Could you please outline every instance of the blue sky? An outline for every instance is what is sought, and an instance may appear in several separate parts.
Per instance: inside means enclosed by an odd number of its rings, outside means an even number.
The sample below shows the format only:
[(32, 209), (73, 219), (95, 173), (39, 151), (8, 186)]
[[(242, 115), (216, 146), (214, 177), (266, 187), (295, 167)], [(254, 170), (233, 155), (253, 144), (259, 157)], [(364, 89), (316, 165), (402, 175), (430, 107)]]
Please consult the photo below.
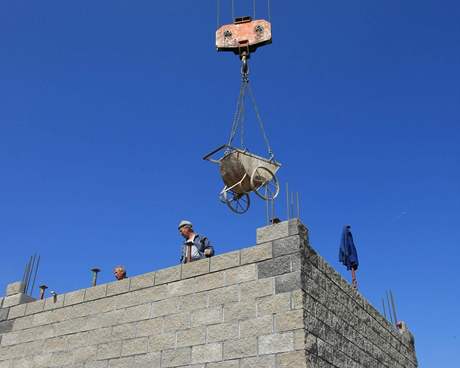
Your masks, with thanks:
[[(175, 227), (182, 218), (193, 220), (198, 230), (209, 236), (219, 253), (255, 244), (255, 229), (265, 223), (264, 204), (254, 196), (252, 209), (242, 217), (234, 215), (216, 199), (222, 185), (216, 167), (200, 159), (204, 154), (227, 141), (239, 86), (239, 61), (234, 55), (215, 53), (216, 2), (92, 1), (82, 0), (77, 2), (4, 0), (0, 6), (0, 289), (21, 277), (27, 258), (36, 251), (43, 257), (38, 279), (60, 293), (90, 285), (89, 267), (100, 266), (102, 282), (111, 280), (111, 267), (119, 263), (126, 265), (130, 276), (177, 264), (180, 240)], [(260, 49), (251, 59), (251, 80), (276, 157), (283, 165), (278, 178), (300, 194), (302, 221), (309, 227), (312, 246), (346, 277), (350, 278), (337, 259), (341, 227), (351, 223), (361, 262), (358, 274), (361, 291), (379, 310), (385, 290), (392, 289), (397, 301), (398, 318), (406, 320), (415, 335), (420, 367), (454, 367), (460, 344), (458, 311), (460, 307), (458, 266), (460, 239), (459, 213), (460, 209), (460, 82), (460, 5), (455, 1), (272, 1), (273, 45)], [(264, 155), (263, 145), (252, 114), (247, 121), (247, 148)], [(279, 217), (286, 218), (283, 192), (277, 204)], [(237, 13), (247, 13), (246, 2), (237, 2)], [(229, 6), (221, 18), (229, 20)], [(257, 7), (265, 16), (264, 1)]]

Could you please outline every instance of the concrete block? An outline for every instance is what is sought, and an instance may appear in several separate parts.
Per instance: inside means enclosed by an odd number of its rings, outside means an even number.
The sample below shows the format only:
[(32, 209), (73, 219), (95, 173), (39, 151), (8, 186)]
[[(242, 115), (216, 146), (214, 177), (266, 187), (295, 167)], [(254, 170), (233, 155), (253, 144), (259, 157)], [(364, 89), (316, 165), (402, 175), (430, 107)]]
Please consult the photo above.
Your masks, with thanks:
[(170, 367), (175, 367), (179, 366), (188, 365), (191, 363), (191, 350), (190, 346), (185, 348), (181, 348), (172, 350), (164, 350), (162, 353), (161, 367), (167, 368)]
[(297, 310), (289, 311), (282, 313), (277, 314), (275, 317), (275, 330), (278, 332), (284, 332), (304, 328), (304, 312), (301, 308)]
[(308, 237), (308, 232), (306, 228), (299, 219), (293, 219), (281, 222), (277, 224), (267, 226), (257, 229), (257, 244), (279, 239), (294, 235), (299, 235), (307, 239)]
[(195, 346), (192, 347), (192, 364), (215, 362), (222, 360), (222, 343), (210, 343), (210, 344)]
[(278, 257), (289, 254), (298, 252), (301, 248), (301, 239), (298, 235), (294, 235), (289, 237), (276, 240), (273, 241), (273, 257)]
[(133, 277), (130, 278), (130, 289), (131, 291), (150, 287), (154, 286), (155, 276), (155, 272), (151, 272), (149, 273)]
[(51, 367), (57, 367), (70, 366), (73, 362), (73, 353), (71, 352), (64, 351), (60, 352), (52, 353), (51, 357), (50, 366)]
[(247, 302), (241, 302), (229, 304), (224, 305), (224, 322), (228, 322), (236, 320), (242, 320), (256, 317), (256, 304), (252, 301)]
[(151, 317), (157, 317), (177, 313), (179, 312), (180, 300), (179, 298), (171, 298), (163, 300), (152, 303), (152, 308)]
[(132, 368), (134, 364), (134, 357), (122, 357), (124, 358), (111, 359), (109, 362), (108, 368)]
[(26, 311), (26, 305), (28, 304), (21, 304), (19, 305), (10, 307), (9, 310), (8, 319), (13, 319), (24, 316)]
[(165, 333), (160, 333), (160, 332), (156, 334), (149, 337), (149, 352), (160, 352), (167, 349), (171, 349), (175, 347), (176, 345), (176, 334), (175, 332)]
[(73, 361), (75, 365), (78, 364), (82, 364), (96, 359), (97, 355), (97, 346), (88, 346), (84, 347), (81, 347), (71, 351), (73, 351)]
[(239, 285), (233, 285), (231, 286), (225, 287), (212, 290), (208, 292), (208, 296), (209, 306), (220, 305), (231, 303), (239, 301)]
[(236, 252), (232, 252), (223, 254), (222, 255), (214, 256), (210, 258), (210, 272), (214, 272), (231, 268), (239, 266), (240, 262), (240, 253), (241, 252), (237, 251)]
[(25, 285), (22, 281), (16, 281), (18, 282), (14, 282), (7, 285), (6, 292), (6, 297), (22, 293), (24, 293)]
[(277, 276), (283, 274), (291, 272), (291, 257), (288, 255), (261, 262), (257, 264), (258, 274), (258, 278), (260, 279), (264, 278)]
[(223, 355), (225, 360), (235, 359), (253, 356), (257, 355), (257, 337), (251, 337), (249, 338), (234, 340), (228, 340), (224, 342), (224, 351)]
[(41, 312), (44, 310), (45, 300), (38, 300), (26, 304), (26, 315), (29, 315)]
[(62, 351), (66, 351), (68, 348), (67, 342), (67, 338), (65, 336), (62, 336), (58, 337), (54, 337), (49, 339), (44, 342), (43, 348), (43, 352), (48, 353), (50, 353)]
[(129, 340), (124, 340), (122, 344), (122, 350), (121, 355), (124, 356), (129, 356), (134, 355), (143, 354), (148, 352), (148, 339), (147, 337), (143, 337), (141, 338), (137, 338)]
[(302, 280), (301, 271), (297, 271), (291, 273), (280, 275), (275, 278), (275, 293), (278, 294), (298, 290), (302, 288)]
[(137, 322), (136, 327), (136, 337), (149, 336), (160, 334), (162, 330), (163, 324), (163, 318), (159, 317), (161, 318), (150, 319)]
[(255, 264), (248, 264), (250, 265), (241, 266), (237, 268), (231, 269), (225, 271), (225, 281), (226, 285), (230, 285), (255, 280), (257, 276), (257, 270)]
[(216, 342), (228, 340), (233, 340), (239, 338), (239, 326), (237, 321), (229, 323), (224, 323), (213, 325), (207, 326), (207, 342)]
[(124, 340), (133, 339), (137, 337), (145, 337), (149, 335), (138, 336), (137, 334), (137, 330), (138, 322), (130, 322), (132, 323), (127, 323), (113, 326), (111, 334), (113, 338), (113, 340)]
[(208, 304), (208, 293), (206, 292), (203, 292), (199, 293), (191, 294), (179, 297), (179, 310), (183, 312), (188, 311), (193, 311), (197, 309), (199, 309), (206, 308)]
[(9, 296), (5, 297), (3, 301), (3, 305), (2, 308), (6, 308), (14, 306), (21, 304), (28, 303), (33, 301), (36, 300), (28, 295), (20, 293), (21, 294), (16, 294)]
[(5, 321), (7, 319), (9, 311), (9, 308), (1, 308), (0, 311), (0, 322)]
[(262, 317), (250, 319), (248, 319), (240, 322), (240, 338), (245, 338), (253, 336), (259, 336), (271, 334), (273, 331), (273, 316), (271, 315)]
[(243, 301), (253, 300), (257, 298), (274, 294), (274, 278), (264, 278), (266, 279), (257, 280), (245, 283), (240, 284), (240, 300)]
[(254, 357), (248, 358), (244, 358), (240, 360), (240, 368), (276, 368), (276, 364), (275, 355), (266, 355), (264, 356)]
[(270, 296), (265, 297), (258, 299), (257, 304), (257, 313), (258, 317), (262, 316), (267, 315), (289, 311), (291, 306), (290, 293), (281, 294)]
[(206, 368), (239, 368), (239, 360), (228, 360), (230, 361), (226, 361), (215, 363), (208, 363), (206, 366)]
[(155, 285), (158, 285), (175, 281), (180, 280), (181, 276), (181, 265), (169, 268), (160, 270), (155, 273)]
[(153, 352), (155, 353), (150, 353), (134, 357), (134, 363), (132, 367), (129, 368), (160, 368), (161, 364), (161, 353), (159, 352)]
[(202, 275), (208, 273), (209, 273), (210, 265), (210, 259), (208, 258), (204, 258), (206, 259), (203, 259), (192, 262), (186, 264), (182, 264), (182, 270), (181, 279), (185, 279)]
[(85, 296), (84, 301), (89, 301), (105, 297), (106, 296), (107, 284), (102, 284), (89, 288), (88, 287), (85, 291)]
[[(152, 308), (151, 304), (144, 304), (142, 305), (136, 306), (128, 308), (127, 309), (123, 311), (123, 315), (120, 319), (120, 323), (127, 323), (132, 322), (149, 319), (151, 315), (151, 308)], [(118, 313), (122, 311), (113, 311), (114, 313)]]
[(45, 301), (44, 309), (45, 311), (49, 310), (53, 310), (58, 308), (62, 308), (64, 304), (64, 294), (59, 294), (55, 297), (57, 298), (52, 297), (46, 298)]
[(128, 292), (130, 289), (130, 278), (125, 278), (127, 279), (120, 280), (107, 284), (107, 287), (106, 296), (109, 296), (116, 295)]
[(269, 354), (276, 354), (276, 353), (292, 351), (294, 350), (294, 335), (291, 331), (287, 333), (279, 334), (274, 334), (263, 336), (259, 336), (258, 343), (258, 350), (260, 355)]
[(258, 245), (254, 247), (246, 248), (241, 250), (241, 265), (258, 262), (272, 258), (272, 242), (268, 242), (264, 243)]
[(284, 353), (277, 355), (277, 367), (282, 368), (307, 368), (307, 362), (306, 355), (304, 351), (297, 351), (293, 352)]
[(84, 289), (80, 290), (79, 290), (67, 293), (64, 296), (64, 306), (67, 306), (76, 304), (81, 303), (84, 301), (85, 291)]
[(122, 343), (121, 341), (113, 341), (115, 342), (111, 342), (99, 345), (98, 348), (97, 355), (97, 359), (100, 360), (116, 358), (120, 357), (121, 353), (121, 349)]
[(191, 327), (191, 316), (189, 312), (184, 312), (186, 313), (182, 313), (166, 316), (163, 319), (163, 331), (166, 332), (188, 329)]
[(199, 310), (192, 312), (191, 317), (191, 327), (195, 327), (213, 324), (219, 323), (223, 322), (223, 310), (221, 306), (215, 306), (208, 308)]
[(182, 347), (205, 344), (206, 340), (206, 327), (204, 326), (195, 328), (189, 329), (177, 332), (177, 347)]

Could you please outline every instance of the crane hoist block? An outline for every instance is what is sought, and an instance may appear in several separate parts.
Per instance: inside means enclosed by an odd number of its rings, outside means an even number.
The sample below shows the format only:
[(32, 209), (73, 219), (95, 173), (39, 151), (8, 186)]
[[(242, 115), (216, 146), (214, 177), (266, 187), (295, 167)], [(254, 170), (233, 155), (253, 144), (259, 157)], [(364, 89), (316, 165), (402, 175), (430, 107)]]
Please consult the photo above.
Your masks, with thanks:
[(222, 25), (216, 32), (216, 47), (218, 51), (232, 51), (239, 56), (244, 51), (246, 51), (248, 55), (253, 52), (259, 47), (272, 43), (271, 23), (265, 20), (253, 20), (248, 16), (246, 17), (235, 18), (233, 24)]

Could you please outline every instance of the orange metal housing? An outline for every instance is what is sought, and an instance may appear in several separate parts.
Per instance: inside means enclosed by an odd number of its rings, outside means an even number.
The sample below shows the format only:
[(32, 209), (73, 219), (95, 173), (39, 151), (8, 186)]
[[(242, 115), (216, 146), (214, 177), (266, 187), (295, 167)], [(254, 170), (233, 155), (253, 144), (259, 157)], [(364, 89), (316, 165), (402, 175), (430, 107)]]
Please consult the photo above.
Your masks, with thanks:
[(243, 17), (241, 18), (236, 18), (233, 24), (222, 25), (216, 32), (216, 46), (218, 51), (232, 51), (236, 54), (240, 55), (244, 50), (248, 54), (255, 51), (259, 47), (272, 43), (271, 23), (265, 20), (254, 20), (250, 17)]

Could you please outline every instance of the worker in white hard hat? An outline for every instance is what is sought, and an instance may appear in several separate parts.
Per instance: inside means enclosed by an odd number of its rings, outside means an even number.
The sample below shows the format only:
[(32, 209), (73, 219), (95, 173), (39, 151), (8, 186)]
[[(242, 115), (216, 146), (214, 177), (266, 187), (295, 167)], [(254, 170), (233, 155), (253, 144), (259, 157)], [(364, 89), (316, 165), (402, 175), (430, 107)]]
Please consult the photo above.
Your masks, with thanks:
[(180, 233), (184, 238), (185, 240), (182, 246), (181, 263), (186, 263), (191, 262), (208, 257), (214, 256), (214, 250), (209, 241), (207, 237), (202, 236), (194, 232), (193, 225), (190, 221), (186, 220), (182, 220), (179, 224), (178, 229)]

